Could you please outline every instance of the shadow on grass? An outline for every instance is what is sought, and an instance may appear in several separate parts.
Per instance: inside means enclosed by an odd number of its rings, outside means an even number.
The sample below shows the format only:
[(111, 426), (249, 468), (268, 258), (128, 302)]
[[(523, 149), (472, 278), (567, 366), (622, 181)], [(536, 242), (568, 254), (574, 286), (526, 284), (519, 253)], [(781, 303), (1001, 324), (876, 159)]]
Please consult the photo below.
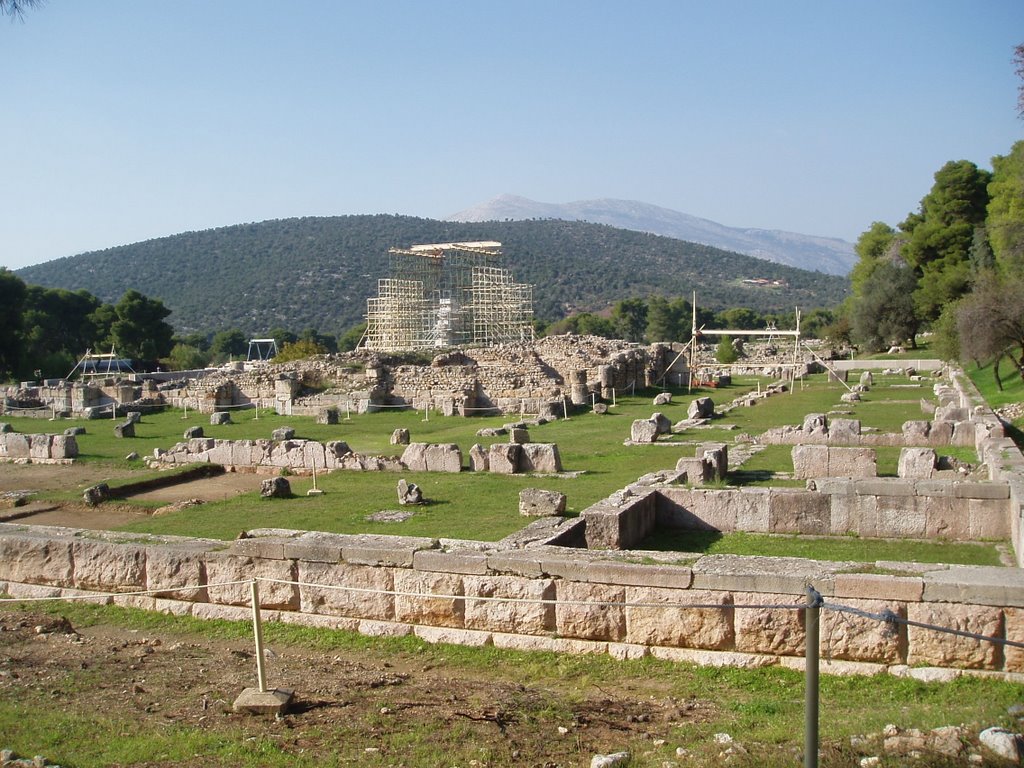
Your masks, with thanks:
[(645, 550), (669, 552), (707, 552), (723, 538), (723, 532), (715, 530), (677, 530), (673, 531), (657, 531), (642, 542), (638, 548)]
[(770, 470), (749, 470), (740, 469), (729, 471), (728, 476), (729, 485), (740, 486), (744, 486), (771, 481), (775, 476), (775, 472)]
[(1024, 451), (1024, 430), (1010, 423), (1003, 422), (1006, 435), (1013, 441), (1020, 450)]

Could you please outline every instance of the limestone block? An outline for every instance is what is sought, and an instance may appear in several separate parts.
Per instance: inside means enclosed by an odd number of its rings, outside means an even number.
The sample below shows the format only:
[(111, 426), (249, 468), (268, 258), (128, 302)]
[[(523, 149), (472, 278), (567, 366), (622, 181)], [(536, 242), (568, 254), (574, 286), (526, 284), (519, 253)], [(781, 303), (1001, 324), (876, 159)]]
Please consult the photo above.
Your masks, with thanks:
[(146, 552), (146, 590), (159, 590), (156, 596), (178, 600), (193, 601), (205, 601), (206, 595), (203, 563), (206, 555), (202, 550), (159, 546), (149, 546)]
[(339, 467), (339, 460), (346, 455), (351, 454), (351, 450), (345, 441), (329, 441), (324, 445), (325, 451), (325, 465), (330, 469)]
[(212, 449), (207, 452), (207, 457), (210, 462), (223, 465), (232, 465), (233, 454), (231, 441), (221, 440), (216, 440)]
[(490, 472), (501, 474), (515, 474), (518, 469), (522, 447), (516, 444), (506, 443), (497, 443), (491, 445), (488, 452), (488, 464)]
[(495, 631), (523, 634), (539, 634), (550, 632), (555, 628), (554, 605), (549, 603), (521, 602), (498, 600), (476, 600), (472, 598), (513, 598), (531, 600), (553, 600), (555, 596), (555, 585), (551, 579), (529, 579), (512, 576), (466, 576), (463, 581), (466, 598), (465, 624), (468, 629)]
[[(995, 669), (1000, 653), (995, 644), (921, 628), (909, 625), (907, 663), (912, 666), (919, 664), (972, 669)], [(908, 605), (908, 620), (952, 628), (972, 633), (995, 637), (1002, 637), (1002, 613), (999, 608), (962, 605), (947, 603), (917, 603)]]
[(220, 425), (224, 425), (232, 423), (231, 420), (230, 412), (224, 411), (214, 411), (210, 417), (210, 424), (215, 426)]
[(914, 478), (927, 479), (932, 477), (935, 471), (937, 458), (934, 450), (930, 448), (901, 448), (898, 465), (898, 476), (902, 478)]
[(965, 538), (976, 541), (981, 540), (994, 540), (1010, 538), (1011, 532), (1007, 511), (1006, 502), (984, 499), (968, 499), (967, 504), (967, 513), (968, 529)]
[(339, 408), (332, 406), (320, 410), (316, 417), (316, 421), (318, 424), (331, 425), (335, 425), (339, 423)]
[(258, 465), (259, 461), (254, 459), (253, 452), (253, 441), (249, 440), (239, 440), (237, 441), (224, 441), (230, 448), (230, 456), (227, 463), (231, 466), (249, 467)]
[[(434, 548), (438, 546), (437, 540), (424, 537), (358, 534), (334, 537), (333, 541), (340, 541), (342, 547), (341, 559), (351, 564), (412, 568), (415, 554), (421, 550)], [(311, 541), (323, 540), (326, 534), (313, 534), (306, 532), (299, 538)]]
[(795, 479), (806, 479), (829, 476), (829, 447), (824, 445), (812, 445), (800, 444), (793, 447), (791, 453), (793, 468), (793, 475)]
[(689, 419), (709, 419), (713, 417), (715, 404), (710, 397), (698, 397), (689, 404), (687, 411), (687, 415)]
[(462, 457), (461, 450), (456, 443), (449, 444), (429, 444), (425, 452), (425, 458), (428, 471), (459, 473), (462, 469)]
[(713, 463), (715, 479), (724, 480), (728, 472), (728, 447), (726, 443), (713, 442), (698, 444), (695, 455), (709, 460)]
[(667, 405), (672, 403), (672, 396), (670, 392), (662, 392), (655, 397), (652, 404), (656, 407)]
[(183, 435), (183, 439), (188, 440), (195, 438), (200, 438), (204, 436), (204, 430), (202, 426), (195, 425), (187, 428)]
[(863, 371), (859, 379), (859, 384), (863, 387), (869, 387), (873, 385), (873, 374), (869, 371)]
[(832, 477), (877, 477), (876, 452), (871, 448), (842, 447), (830, 447), (828, 455), (828, 474)]
[(283, 426), (272, 431), (271, 439), (275, 441), (289, 441), (295, 439), (295, 429), (288, 426)]
[(124, 422), (114, 426), (114, 435), (118, 438), (135, 438), (135, 426), (133, 422), (129, 421)]
[(876, 504), (876, 514), (875, 519), (876, 535), (888, 538), (925, 538), (928, 521), (927, 511), (930, 500), (912, 496), (878, 496)]
[(560, 492), (534, 488), (524, 488), (519, 495), (519, 511), (521, 515), (535, 517), (555, 516), (564, 514), (566, 507), (566, 495)]
[(853, 403), (858, 402), (862, 399), (859, 392), (855, 391), (851, 391), (845, 393), (841, 395), (840, 400), (845, 403)]
[[(1019, 643), (1024, 643), (1024, 610), (1017, 608), (1007, 608), (1003, 609), (1005, 639)], [(1024, 673), (1024, 649), (1007, 645), (1004, 649), (1004, 671), (1018, 673)]]
[(187, 441), (186, 449), (189, 454), (197, 455), (205, 453), (214, 447), (215, 441), (213, 438), (207, 438), (192, 438)]
[(508, 430), (509, 443), (524, 444), (529, 442), (530, 438), (528, 428), (513, 427)]
[(310, 470), (316, 469), (322, 472), (326, 467), (325, 446), (317, 441), (309, 440), (304, 443), (302, 447), (303, 454), (302, 459), (303, 467)]
[(398, 428), (393, 431), (390, 440), (390, 445), (410, 445), (410, 433), (408, 429), (402, 428)]
[(486, 553), (468, 550), (445, 551), (441, 550), (420, 550), (414, 553), (413, 565), (415, 569), (420, 571), (450, 573), (482, 575), (488, 573), (487, 558)]
[(527, 443), (522, 445), (518, 465), (519, 472), (554, 473), (561, 472), (562, 468), (558, 446), (552, 443)]
[(928, 445), (932, 422), (916, 420), (917, 421), (907, 421), (902, 426), (902, 433), (905, 444), (909, 446), (920, 445)]
[(935, 411), (933, 421), (945, 421), (952, 422), (967, 421), (970, 417), (968, 409), (954, 405), (940, 405)]
[(820, 413), (811, 413), (805, 415), (801, 428), (801, 431), (809, 435), (813, 435), (824, 436), (828, 434), (828, 422), (826, 414)]
[(6, 534), (0, 537), (0, 580), (30, 584), (59, 586), (59, 587), (72, 586), (74, 570), (70, 539), (50, 539), (34, 536), (22, 536)]
[(768, 497), (769, 513), (769, 533), (794, 533), (818, 535), (827, 535), (831, 528), (831, 506), (829, 497), (797, 489), (778, 488), (770, 490)]
[[(891, 624), (841, 611), (826, 610), (820, 612), (821, 657), (857, 661), (896, 663), (902, 662), (905, 646), (905, 634), (903, 625)], [(875, 600), (847, 600), (841, 604), (866, 612), (881, 614), (888, 611), (901, 618), (905, 618), (905, 607), (898, 602)]]
[(30, 441), (28, 435), (17, 433), (5, 433), (0, 439), (0, 443), (6, 448), (2, 455), (8, 458), (16, 459), (23, 458), (29, 458), (30, 454)]
[[(626, 642), (646, 645), (684, 647), (717, 650), (731, 649), (735, 641), (732, 596), (727, 592), (699, 590), (676, 590), (641, 587), (626, 588), (626, 602), (661, 605), (666, 607), (626, 607)], [(690, 608), (689, 605), (721, 605), (721, 608)]]
[(649, 418), (655, 425), (658, 435), (670, 434), (672, 429), (672, 421), (662, 413), (656, 412)]
[(926, 501), (921, 503), (926, 517), (925, 538), (941, 538), (954, 541), (971, 539), (970, 530), (970, 516), (963, 514), (964, 509), (962, 504), (955, 502), (950, 496), (928, 496)]
[(74, 584), (78, 589), (104, 591), (125, 591), (145, 588), (146, 559), (144, 547), (130, 544), (115, 544), (103, 541), (76, 540), (72, 546), (72, 555), (74, 562)]
[(830, 444), (837, 445), (855, 445), (860, 442), (861, 432), (861, 421), (855, 419), (835, 418), (830, 421), (828, 431)]
[(433, 626), (464, 627), (465, 602), (462, 598), (463, 592), (462, 575), (426, 572), (397, 568), (394, 572), (394, 587), (396, 594), (394, 603), (395, 621)]
[(418, 625), (413, 628), (414, 635), (426, 642), (436, 644), (450, 644), (468, 647), (485, 647), (494, 644), (491, 632), (452, 628), (434, 627)]
[(51, 439), (51, 446), (50, 450), (51, 458), (56, 459), (67, 459), (76, 458), (79, 452), (77, 442), (74, 435), (64, 434), (66, 435), (54, 435)]
[[(805, 651), (804, 608), (759, 608), (735, 609), (735, 646), (737, 651), (762, 654), (785, 655), (803, 655)], [(760, 593), (746, 593), (740, 592), (733, 595), (736, 605), (799, 605), (804, 599), (793, 595), (772, 595)]]
[(625, 589), (621, 587), (581, 583), (560, 580), (557, 584), (558, 601), (555, 612), (556, 630), (559, 636), (592, 640), (621, 641), (625, 635), (625, 611), (622, 605), (625, 598)]
[(934, 446), (942, 446), (951, 445), (953, 441), (954, 425), (952, 422), (938, 421), (932, 421), (929, 431), (929, 441), (927, 444)]
[[(395, 607), (393, 569), (338, 563), (310, 563), (299, 561), (298, 566), (299, 581), (304, 582), (300, 589), (300, 610), (304, 612), (390, 621), (395, 619)], [(312, 583), (325, 586), (308, 586)]]
[(711, 481), (714, 477), (714, 466), (713, 462), (702, 457), (682, 457), (676, 462), (675, 471), (686, 473), (686, 482), (693, 486), (700, 486)]
[(649, 419), (639, 419), (632, 422), (630, 436), (630, 440), (635, 443), (652, 443), (656, 441), (658, 434), (657, 424)]
[(489, 471), (489, 460), (487, 450), (480, 444), (474, 444), (471, 448), (469, 454), (470, 470), (476, 472), (484, 472)]
[(834, 577), (834, 598), (844, 604), (850, 604), (848, 598), (918, 602), (922, 599), (924, 584), (922, 578), (917, 576), (897, 576), (885, 574), (851, 573), (837, 573)]
[(271, 560), (211, 552), (206, 557), (207, 591), (211, 603), (240, 606), (251, 606), (251, 587), (249, 582), (254, 578), (261, 578), (278, 580), (260, 582), (259, 588), (261, 607), (269, 609), (296, 610), (299, 606), (297, 585), (277, 582), (295, 582), (294, 562), (287, 560)]

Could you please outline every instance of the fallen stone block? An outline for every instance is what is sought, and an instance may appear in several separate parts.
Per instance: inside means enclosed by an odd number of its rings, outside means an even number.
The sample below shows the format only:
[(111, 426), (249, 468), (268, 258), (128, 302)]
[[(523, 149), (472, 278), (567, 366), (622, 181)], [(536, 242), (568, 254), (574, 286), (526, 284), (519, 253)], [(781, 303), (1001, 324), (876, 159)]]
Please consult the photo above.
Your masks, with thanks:
[(930, 448), (903, 448), (900, 452), (898, 467), (898, 477), (903, 478), (928, 479), (932, 477), (935, 471), (937, 460), (935, 451)]
[(566, 507), (566, 495), (559, 492), (533, 488), (527, 488), (520, 491), (519, 498), (519, 511), (521, 515), (534, 517), (555, 516), (564, 514)]

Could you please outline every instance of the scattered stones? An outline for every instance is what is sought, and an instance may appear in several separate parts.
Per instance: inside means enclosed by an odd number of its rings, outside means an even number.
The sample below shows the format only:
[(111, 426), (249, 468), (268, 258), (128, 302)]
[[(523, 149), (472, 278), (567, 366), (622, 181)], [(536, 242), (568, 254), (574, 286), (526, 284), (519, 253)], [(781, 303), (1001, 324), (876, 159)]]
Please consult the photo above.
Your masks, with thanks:
[(232, 423), (230, 413), (226, 411), (216, 411), (211, 414), (210, 419), (210, 424), (215, 426), (220, 425), (224, 425)]
[(398, 501), (401, 506), (423, 504), (424, 500), (422, 492), (418, 485), (408, 482), (403, 478), (398, 481), (397, 487)]
[(609, 406), (605, 403), (598, 402), (594, 404), (592, 409), (592, 413), (599, 415), (606, 415), (609, 411)]
[(286, 426), (273, 430), (272, 435), (272, 440), (280, 442), (291, 440), (295, 438), (295, 429), (290, 427)]
[(365, 519), (370, 522), (380, 522), (385, 523), (402, 522), (412, 517), (415, 513), (411, 510), (407, 511), (399, 510), (382, 510), (369, 515)]
[(127, 421), (114, 426), (114, 435), (118, 438), (134, 438), (135, 434), (134, 423), (130, 421)]
[(997, 755), (1014, 763), (1019, 764), (1024, 753), (1024, 742), (1022, 742), (1022, 736), (1006, 729), (997, 727), (991, 727), (979, 733), (979, 740), (982, 745)]
[(851, 403), (860, 402), (862, 398), (859, 393), (855, 391), (851, 391), (843, 394), (840, 398), (842, 402)]
[(338, 408), (333, 406), (321, 410), (316, 417), (316, 423), (326, 425), (337, 425), (339, 422), (340, 414)]
[(658, 435), (670, 434), (672, 428), (672, 423), (670, 419), (660, 412), (653, 413), (650, 420), (655, 424)]
[(411, 439), (409, 430), (405, 428), (397, 428), (392, 433), (390, 437), (390, 445), (409, 445)]
[(631, 757), (630, 752), (618, 752), (606, 755), (597, 754), (592, 757), (590, 768), (612, 768), (625, 765), (630, 761)]
[(521, 515), (535, 517), (556, 516), (564, 514), (566, 507), (566, 495), (559, 492), (533, 488), (527, 488), (520, 491), (519, 498), (519, 511)]
[(77, 426), (75, 427), (71, 427), (65, 430), (63, 434), (67, 436), (73, 437), (81, 435), (86, 434), (86, 428), (81, 426)]
[(105, 483), (101, 483), (87, 488), (83, 493), (83, 499), (86, 504), (90, 506), (96, 506), (109, 498), (109, 486)]
[(133, 451), (125, 456), (125, 461), (136, 461), (140, 458), (138, 452)]
[(183, 438), (187, 440), (195, 438), (200, 438), (204, 437), (204, 430), (202, 426), (195, 425), (197, 426), (192, 426), (186, 429), (184, 433)]
[(859, 386), (866, 388), (870, 388), (873, 384), (873, 376), (871, 371), (864, 371), (861, 375), (859, 379)]
[(133, 424), (137, 424), (141, 422), (142, 414), (138, 411), (126, 411), (126, 417), (127, 421)]
[(278, 476), (265, 479), (261, 482), (260, 494), (262, 498), (290, 498), (292, 494), (290, 483), (285, 477)]
[(692, 401), (688, 407), (687, 411), (687, 415), (689, 419), (705, 418), (709, 419), (714, 416), (714, 401), (709, 397), (699, 397)]
[(652, 404), (656, 407), (671, 404), (672, 400), (672, 396), (670, 392), (662, 392), (655, 397)]
[(651, 443), (655, 442), (659, 433), (658, 428), (656, 423), (649, 419), (639, 419), (633, 421), (631, 427), (630, 440), (635, 443)]

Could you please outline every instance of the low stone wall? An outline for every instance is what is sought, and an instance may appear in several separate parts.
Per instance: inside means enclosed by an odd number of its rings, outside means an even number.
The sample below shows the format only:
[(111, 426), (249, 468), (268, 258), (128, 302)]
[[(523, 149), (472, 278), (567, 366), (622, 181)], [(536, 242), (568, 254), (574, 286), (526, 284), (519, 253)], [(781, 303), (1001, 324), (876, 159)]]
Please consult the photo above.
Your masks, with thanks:
[(657, 526), (686, 529), (842, 536), (853, 534), (871, 538), (941, 538), (958, 541), (1001, 540), (1011, 536), (1009, 513), (1010, 493), (1007, 484), (929, 480), (824, 478), (812, 481), (814, 490), (787, 488), (743, 488), (716, 490), (667, 487), (658, 490)]
[(29, 434), (10, 432), (0, 432), (0, 461), (45, 463), (50, 462), (61, 462), (73, 459), (78, 455), (77, 441), (73, 435), (53, 434)]
[(371, 635), (416, 635), (428, 641), (561, 652), (608, 653), (617, 658), (655, 657), (706, 664), (757, 666), (779, 664), (802, 669), (804, 648), (803, 604), (806, 585), (813, 585), (827, 601), (821, 620), (823, 671), (931, 675), (928, 670), (909, 670), (907, 665), (986, 671), (1024, 681), (1024, 652), (902, 624), (893, 625), (827, 608), (833, 603), (877, 614), (888, 611), (901, 618), (956, 628), (999, 639), (1024, 640), (1024, 573), (1015, 569), (920, 565), (897, 577), (860, 573), (861, 564), (734, 556), (694, 556), (689, 564), (642, 565), (623, 558), (664, 557), (664, 553), (601, 553), (542, 545), (513, 550), (481, 543), (384, 536), (347, 536), (295, 531), (257, 530), (233, 542), (2, 524), (0, 528), (0, 589), (16, 597), (46, 597), (97, 592), (154, 591), (152, 596), (107, 597), (108, 602), (205, 618), (250, 620), (248, 579), (260, 578), (264, 619), (359, 631)]

